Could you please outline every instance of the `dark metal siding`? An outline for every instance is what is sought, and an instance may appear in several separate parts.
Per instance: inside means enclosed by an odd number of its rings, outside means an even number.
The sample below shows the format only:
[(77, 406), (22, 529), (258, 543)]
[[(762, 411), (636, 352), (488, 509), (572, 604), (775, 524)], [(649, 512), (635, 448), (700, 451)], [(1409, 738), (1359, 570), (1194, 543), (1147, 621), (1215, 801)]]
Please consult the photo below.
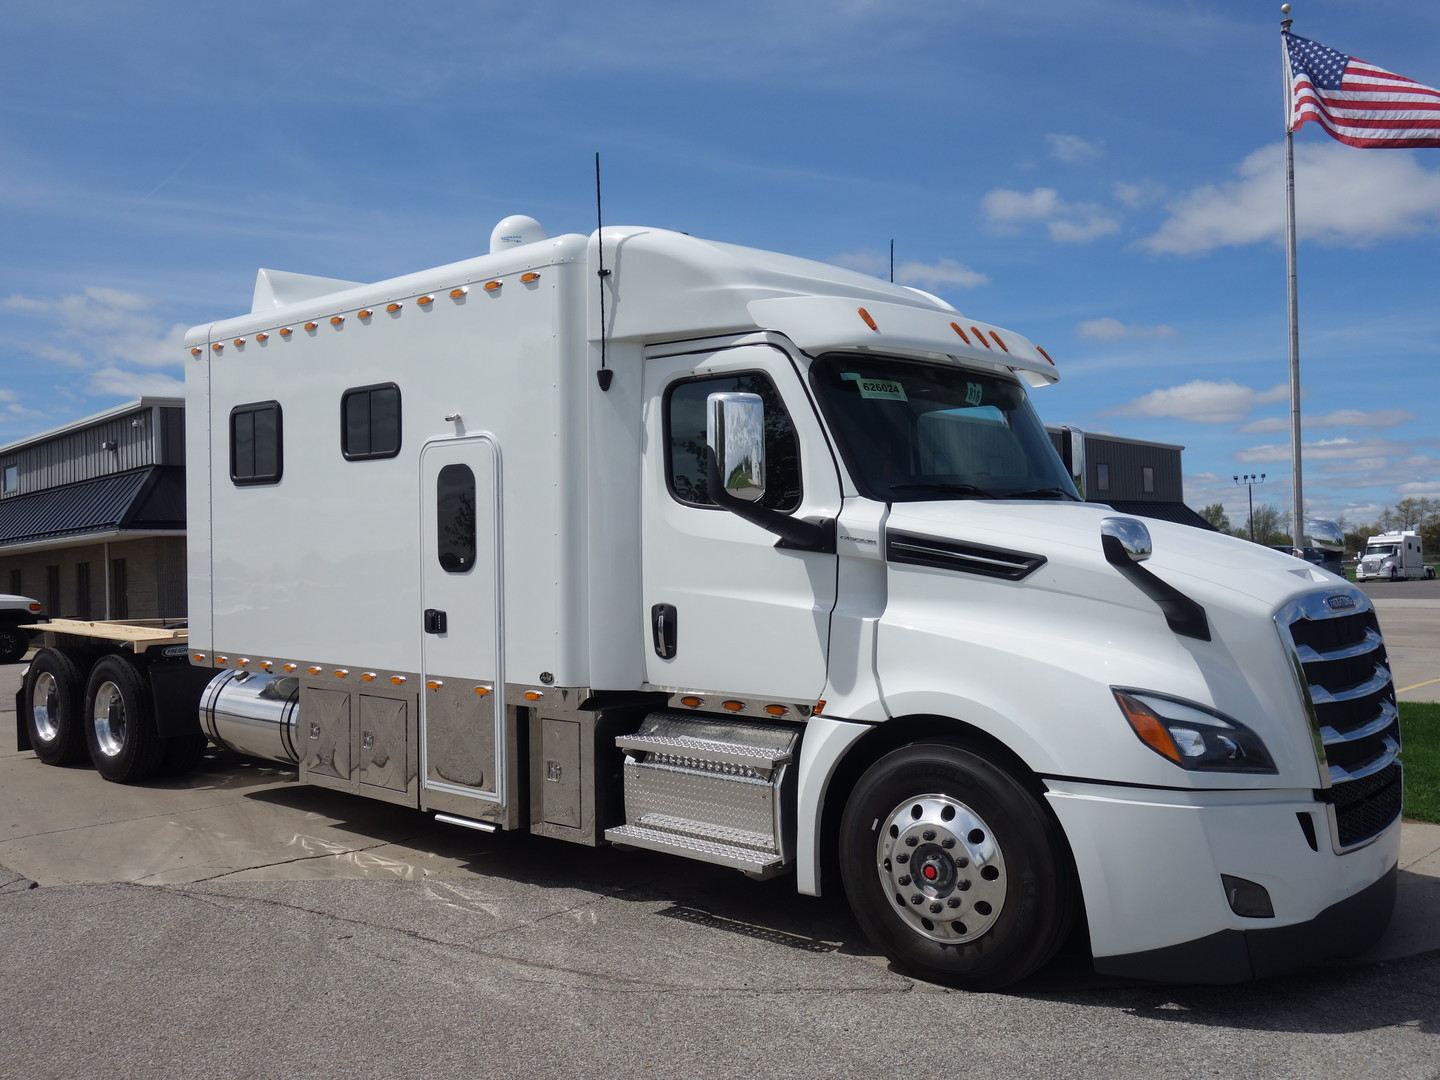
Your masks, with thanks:
[[(1114, 500), (1131, 501), (1183, 502), (1183, 486), (1180, 451), (1175, 448), (1088, 435), (1086, 439), (1087, 469), (1087, 493), (1092, 498), (1107, 502)], [(1109, 464), (1109, 489), (1100, 489), (1097, 478), (1099, 464)], [(1143, 486), (1143, 469), (1147, 466), (1154, 469), (1154, 491), (1146, 492)]]
[(0, 502), (0, 550), (5, 545), (77, 536), (123, 528), (141, 530), (185, 528), (184, 470), (152, 467), (13, 497)]
[[(64, 432), (5, 454), (0, 459), (0, 466), (18, 465), (18, 489), (3, 497), (6, 501), (50, 489), (160, 464), (183, 465), (183, 408), (158, 408), (147, 405), (91, 425)], [(178, 460), (157, 460), (157, 455), (173, 457), (178, 452)], [(178, 437), (169, 436), (173, 425)], [(178, 419), (163, 415), (168, 413), (178, 414)], [(177, 450), (166, 449), (173, 443)]]

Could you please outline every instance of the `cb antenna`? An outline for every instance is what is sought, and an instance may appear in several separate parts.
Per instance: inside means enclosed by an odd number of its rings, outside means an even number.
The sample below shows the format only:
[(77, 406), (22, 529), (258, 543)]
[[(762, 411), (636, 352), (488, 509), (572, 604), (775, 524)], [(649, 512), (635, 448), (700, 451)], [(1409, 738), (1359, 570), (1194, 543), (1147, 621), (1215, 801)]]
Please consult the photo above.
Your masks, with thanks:
[(597, 228), (596, 232), (598, 257), (599, 298), (601, 363), (597, 374), (597, 382), (602, 392), (608, 392), (613, 378), (613, 371), (607, 367), (607, 345), (605, 279), (611, 272), (604, 267), (603, 240), (603, 222), (601, 188), (600, 154), (597, 150), (595, 154), (595, 181)]
[(889, 279), (890, 283), (894, 284), (894, 251), (895, 243), (893, 237), (890, 241), (889, 264)]

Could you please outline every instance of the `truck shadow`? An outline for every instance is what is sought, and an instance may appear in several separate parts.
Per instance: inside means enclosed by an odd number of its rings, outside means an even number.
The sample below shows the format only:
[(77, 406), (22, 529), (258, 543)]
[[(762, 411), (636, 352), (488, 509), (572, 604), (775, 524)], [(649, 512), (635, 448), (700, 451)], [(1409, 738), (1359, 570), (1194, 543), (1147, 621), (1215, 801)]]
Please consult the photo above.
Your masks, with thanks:
[[(811, 954), (833, 954), (895, 970), (866, 939), (839, 893), (818, 898), (798, 895), (789, 876), (758, 882), (727, 869), (645, 851), (591, 848), (518, 833), (484, 833), (435, 822), (428, 814), (317, 787), (277, 782), (294, 776), (294, 770), (213, 753), (195, 774), (162, 785), (245, 789), (244, 797), (322, 817), (332, 829), (355, 836), (366, 845), (391, 845), (420, 857), (440, 859), (476, 876), (500, 878), (533, 889), (584, 890), (604, 899), (662, 905), (653, 917), (681, 921), (711, 934), (737, 936)], [(1440, 950), (1396, 961), (1365, 964), (1336, 961), (1288, 976), (1252, 983), (1222, 986), (1172, 986), (1137, 983), (1094, 974), (1082, 934), (1078, 934), (1048, 967), (1001, 994), (1021, 999), (1119, 1011), (1141, 1019), (1220, 1029), (1338, 1035), (1404, 1025), (1440, 1034), (1435, 988), (1440, 970)], [(928, 992), (963, 993), (922, 983)]]

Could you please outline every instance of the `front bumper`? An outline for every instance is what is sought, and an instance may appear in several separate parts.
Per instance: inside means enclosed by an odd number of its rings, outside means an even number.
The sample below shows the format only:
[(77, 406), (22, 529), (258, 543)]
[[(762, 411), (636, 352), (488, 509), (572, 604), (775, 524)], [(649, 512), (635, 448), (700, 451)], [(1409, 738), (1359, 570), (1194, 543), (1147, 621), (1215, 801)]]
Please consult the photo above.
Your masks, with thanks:
[[(1337, 856), (1324, 808), (1309, 791), (1189, 791), (1142, 789), (1066, 781), (1048, 781), (1048, 798), (1070, 842), (1082, 890), (1097, 972), (1173, 982), (1234, 982), (1274, 974), (1364, 950), (1383, 934), (1393, 909), (1400, 831), (1398, 819), (1364, 846)], [(1263, 886), (1274, 908), (1273, 918), (1237, 916), (1227, 900), (1221, 874)]]

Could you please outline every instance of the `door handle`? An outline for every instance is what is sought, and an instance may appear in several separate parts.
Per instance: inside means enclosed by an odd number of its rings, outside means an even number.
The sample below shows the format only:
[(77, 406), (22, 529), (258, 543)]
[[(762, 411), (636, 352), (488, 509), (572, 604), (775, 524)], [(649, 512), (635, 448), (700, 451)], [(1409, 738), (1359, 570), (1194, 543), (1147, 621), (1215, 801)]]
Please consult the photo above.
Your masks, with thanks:
[(424, 613), (424, 632), (430, 634), (443, 634), (447, 632), (447, 614), (444, 610), (428, 609)]
[(677, 650), (677, 613), (673, 604), (655, 604), (651, 612), (653, 641), (656, 654), (663, 659), (673, 659)]

